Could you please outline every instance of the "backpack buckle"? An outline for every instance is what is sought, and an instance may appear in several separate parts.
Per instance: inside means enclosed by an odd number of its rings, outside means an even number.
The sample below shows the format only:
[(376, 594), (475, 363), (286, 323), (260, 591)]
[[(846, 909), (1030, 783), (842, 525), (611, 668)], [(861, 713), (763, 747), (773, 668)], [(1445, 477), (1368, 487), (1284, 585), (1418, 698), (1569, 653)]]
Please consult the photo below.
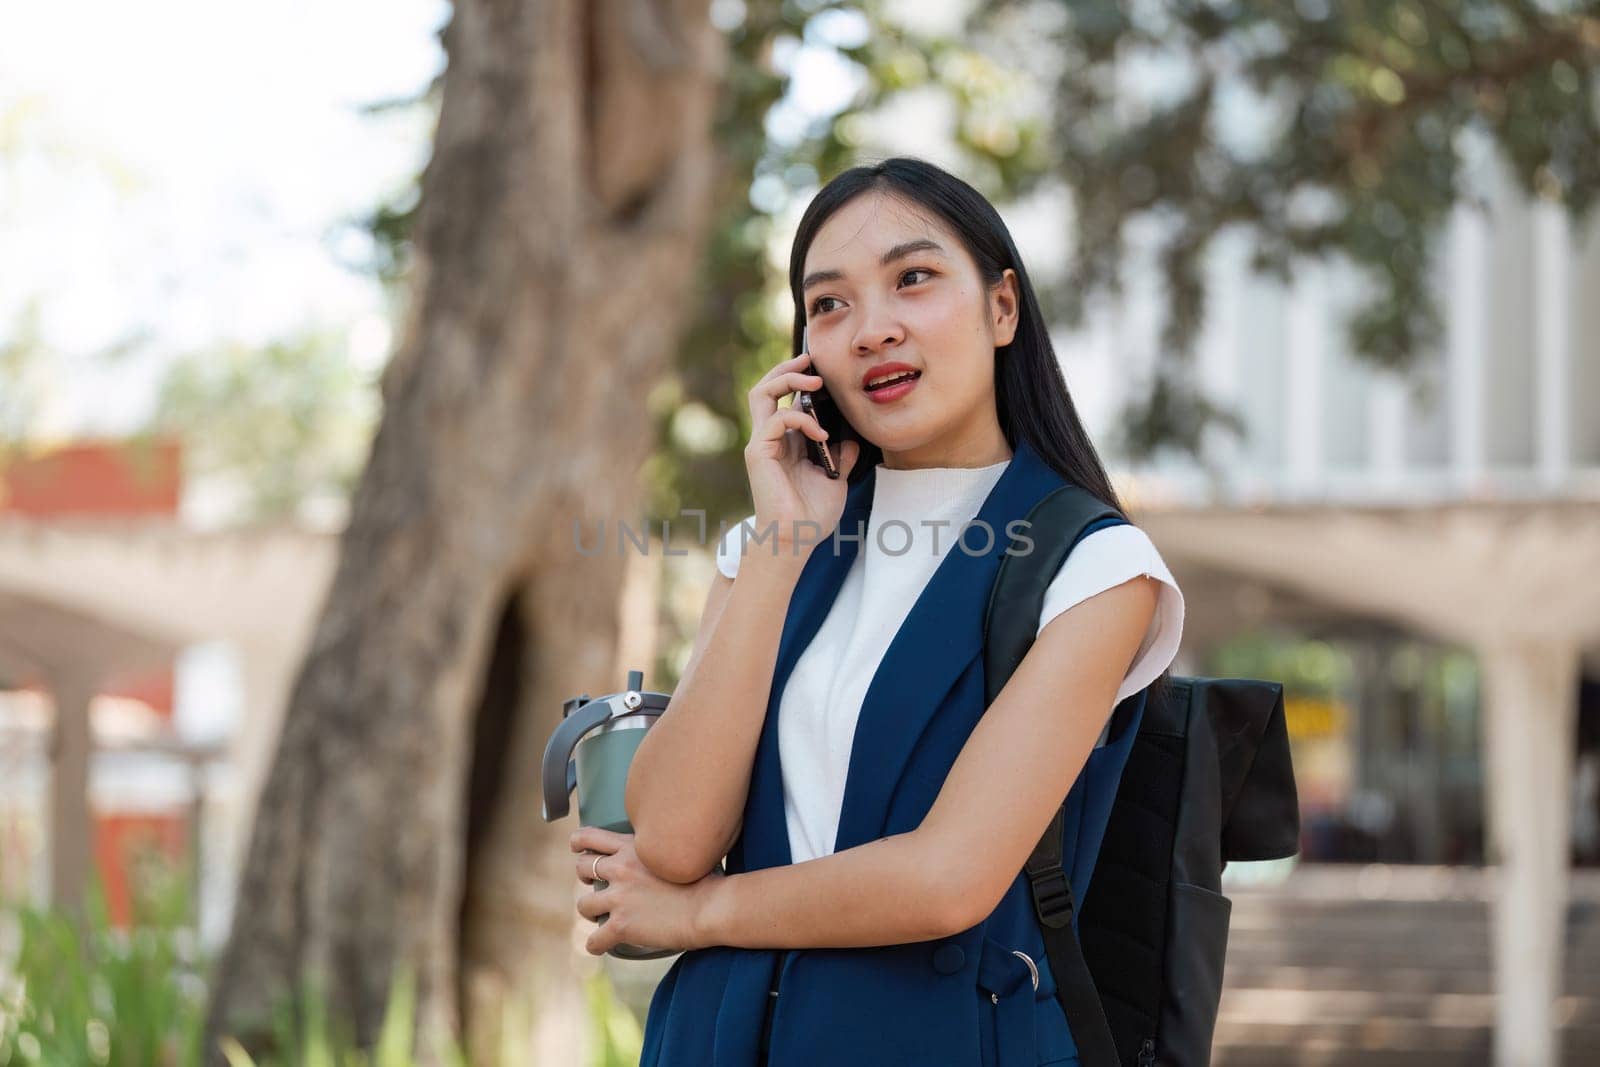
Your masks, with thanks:
[(1070, 883), (1063, 868), (1058, 864), (1044, 870), (1028, 873), (1036, 914), (1043, 925), (1052, 928), (1061, 928), (1071, 923), (1074, 908)]

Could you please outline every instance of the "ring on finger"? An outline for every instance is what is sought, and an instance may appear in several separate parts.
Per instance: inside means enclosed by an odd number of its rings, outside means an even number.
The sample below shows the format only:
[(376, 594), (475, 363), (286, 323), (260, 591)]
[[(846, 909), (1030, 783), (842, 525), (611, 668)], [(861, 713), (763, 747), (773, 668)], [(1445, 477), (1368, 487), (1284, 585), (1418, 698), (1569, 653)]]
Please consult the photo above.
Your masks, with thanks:
[(591, 873), (593, 882), (599, 880), (598, 873), (598, 863), (602, 856), (601, 854), (597, 854), (593, 859)]

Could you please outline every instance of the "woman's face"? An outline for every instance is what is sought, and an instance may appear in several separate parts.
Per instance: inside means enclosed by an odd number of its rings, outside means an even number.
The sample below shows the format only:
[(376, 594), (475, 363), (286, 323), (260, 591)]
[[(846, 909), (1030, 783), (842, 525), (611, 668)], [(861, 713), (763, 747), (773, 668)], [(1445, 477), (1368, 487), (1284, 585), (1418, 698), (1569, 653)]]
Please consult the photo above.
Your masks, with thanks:
[[(888, 467), (984, 466), (1012, 455), (998, 421), (993, 366), (995, 348), (1012, 342), (1017, 320), (1016, 274), (1008, 268), (995, 291), (986, 291), (976, 265), (956, 236), (893, 193), (868, 192), (843, 205), (821, 226), (807, 251), (801, 278), (812, 363), (845, 418), (861, 435), (881, 448)], [(867, 379), (883, 376), (875, 367), (902, 363), (918, 375), (913, 382), (869, 391)]]

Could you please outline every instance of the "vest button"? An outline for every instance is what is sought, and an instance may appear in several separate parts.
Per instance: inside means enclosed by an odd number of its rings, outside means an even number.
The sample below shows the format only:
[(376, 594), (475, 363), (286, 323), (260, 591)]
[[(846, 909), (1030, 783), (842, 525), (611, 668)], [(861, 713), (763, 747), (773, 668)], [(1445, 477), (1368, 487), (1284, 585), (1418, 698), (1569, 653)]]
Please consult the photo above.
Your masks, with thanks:
[(937, 972), (947, 975), (955, 974), (962, 970), (965, 962), (965, 953), (959, 944), (947, 943), (937, 947), (933, 954), (932, 965)]

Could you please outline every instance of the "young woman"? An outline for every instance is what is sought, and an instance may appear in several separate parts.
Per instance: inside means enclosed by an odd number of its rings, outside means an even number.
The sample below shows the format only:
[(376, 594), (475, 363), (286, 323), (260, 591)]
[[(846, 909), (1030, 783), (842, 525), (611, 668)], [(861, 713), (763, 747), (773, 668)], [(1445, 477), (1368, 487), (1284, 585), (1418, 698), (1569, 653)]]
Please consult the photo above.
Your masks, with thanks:
[[(1163, 676), (1180, 642), (1184, 599), (1147, 535), (1128, 522), (1093, 530), (1078, 543), (1050, 584), (1032, 648), (992, 704), (984, 704), (982, 638), (987, 597), (1014, 523), (1051, 489), (1073, 482), (1122, 511), (1067, 390), (1026, 272), (999, 213), (972, 187), (928, 162), (901, 157), (845, 171), (819, 191), (798, 227), (789, 268), (800, 354), (774, 367), (748, 393), (754, 429), (745, 454), (755, 513), (723, 538), (701, 626), (670, 707), (638, 749), (625, 799), (634, 835), (582, 828), (571, 838), (579, 879), (609, 884), (580, 898), (578, 912), (600, 923), (586, 942), (596, 955), (621, 942), (684, 950), (656, 991), (647, 1020), (643, 1067), (800, 1067), (897, 1064), (1017, 1067), (1078, 1063), (1077, 1049), (1057, 1000), (1023, 866), (1065, 797), (1069, 800), (1063, 864), (1081, 901), (1121, 763), (1102, 774), (1115, 709), (1142, 714), (1147, 687)], [(838, 441), (783, 397), (824, 387), (849, 427)], [(807, 440), (826, 441), (845, 473), (835, 481), (807, 457)], [(1119, 729), (1120, 759), (1136, 725)]]

